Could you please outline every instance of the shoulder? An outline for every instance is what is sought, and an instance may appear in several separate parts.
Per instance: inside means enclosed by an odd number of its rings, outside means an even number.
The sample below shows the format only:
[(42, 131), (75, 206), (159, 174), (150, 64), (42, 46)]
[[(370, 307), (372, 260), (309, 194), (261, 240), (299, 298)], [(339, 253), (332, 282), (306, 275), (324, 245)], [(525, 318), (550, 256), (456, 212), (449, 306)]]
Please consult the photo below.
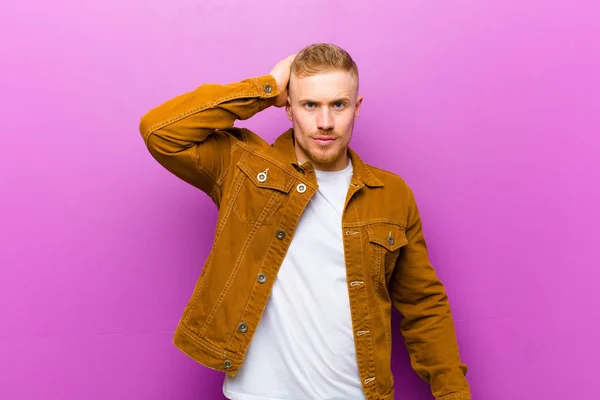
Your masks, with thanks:
[(396, 173), (375, 166), (371, 164), (366, 164), (366, 166), (373, 175), (382, 182), (384, 186), (391, 189), (395, 191), (399, 191), (408, 195), (411, 193), (412, 189), (404, 178), (400, 175)]

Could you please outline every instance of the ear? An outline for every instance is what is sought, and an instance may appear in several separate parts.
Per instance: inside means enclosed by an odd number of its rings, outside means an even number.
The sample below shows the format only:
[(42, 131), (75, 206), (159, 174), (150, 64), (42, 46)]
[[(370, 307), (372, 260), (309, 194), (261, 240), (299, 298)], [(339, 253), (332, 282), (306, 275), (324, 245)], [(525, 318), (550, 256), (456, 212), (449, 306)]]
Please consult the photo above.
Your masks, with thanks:
[(354, 119), (355, 121), (358, 117), (359, 116), (362, 103), (363, 99), (363, 96), (359, 96), (357, 99), (357, 101), (355, 107), (354, 115)]
[(286, 113), (289, 120), (292, 121), (292, 117), (291, 102), (289, 97), (288, 95), (287, 100), (285, 107)]

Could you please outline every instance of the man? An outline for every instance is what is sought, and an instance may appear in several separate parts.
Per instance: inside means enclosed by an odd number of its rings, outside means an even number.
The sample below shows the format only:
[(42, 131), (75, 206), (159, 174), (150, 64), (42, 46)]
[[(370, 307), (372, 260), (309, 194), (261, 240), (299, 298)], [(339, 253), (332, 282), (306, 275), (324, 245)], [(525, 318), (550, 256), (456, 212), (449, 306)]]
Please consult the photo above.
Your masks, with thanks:
[[(356, 64), (345, 50), (330, 44), (315, 44), (279, 62), (269, 74), (226, 85), (204, 84), (153, 109), (143, 117), (139, 129), (152, 156), (173, 174), (208, 194), (218, 208), (218, 219), (213, 246), (174, 335), (174, 344), (190, 357), (208, 367), (226, 372), (223, 390), (228, 398), (239, 400), (274, 399), (394, 399), (394, 388), (390, 364), (392, 331), (390, 317), (392, 304), (404, 315), (401, 328), (415, 371), (429, 383), (436, 399), (470, 399), (466, 365), (461, 362), (448, 300), (443, 286), (430, 263), (413, 192), (399, 176), (365, 164), (348, 145), (362, 101)], [(247, 129), (233, 127), (236, 120), (244, 120), (271, 106), (284, 107), (292, 126), (271, 145)]]

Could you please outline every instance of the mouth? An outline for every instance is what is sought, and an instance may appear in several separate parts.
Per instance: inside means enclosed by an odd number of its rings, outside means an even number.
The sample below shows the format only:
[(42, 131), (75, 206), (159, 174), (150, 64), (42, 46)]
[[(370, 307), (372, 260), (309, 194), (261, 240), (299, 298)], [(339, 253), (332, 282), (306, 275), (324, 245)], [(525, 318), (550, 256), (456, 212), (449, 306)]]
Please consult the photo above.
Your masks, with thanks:
[(323, 145), (327, 145), (332, 143), (336, 140), (334, 137), (326, 136), (324, 136), (319, 137), (314, 137), (313, 140), (318, 144)]

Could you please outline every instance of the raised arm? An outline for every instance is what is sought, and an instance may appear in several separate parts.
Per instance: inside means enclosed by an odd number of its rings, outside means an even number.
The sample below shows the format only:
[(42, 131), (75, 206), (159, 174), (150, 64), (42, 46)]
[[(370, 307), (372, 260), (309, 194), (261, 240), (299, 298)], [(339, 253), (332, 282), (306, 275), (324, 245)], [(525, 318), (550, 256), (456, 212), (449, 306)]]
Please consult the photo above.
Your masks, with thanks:
[(237, 140), (244, 140), (241, 130), (232, 127), (236, 120), (244, 120), (271, 106), (284, 107), (287, 96), (286, 88), (289, 80), (290, 67), (294, 54), (278, 63), (268, 75), (250, 78), (242, 81), (224, 85), (212, 84), (204, 84), (192, 91), (175, 97), (152, 109), (141, 118), (139, 129), (149, 151), (156, 160), (173, 174), (205, 192), (215, 199), (213, 193), (215, 186), (222, 178), (227, 169), (233, 144)]

